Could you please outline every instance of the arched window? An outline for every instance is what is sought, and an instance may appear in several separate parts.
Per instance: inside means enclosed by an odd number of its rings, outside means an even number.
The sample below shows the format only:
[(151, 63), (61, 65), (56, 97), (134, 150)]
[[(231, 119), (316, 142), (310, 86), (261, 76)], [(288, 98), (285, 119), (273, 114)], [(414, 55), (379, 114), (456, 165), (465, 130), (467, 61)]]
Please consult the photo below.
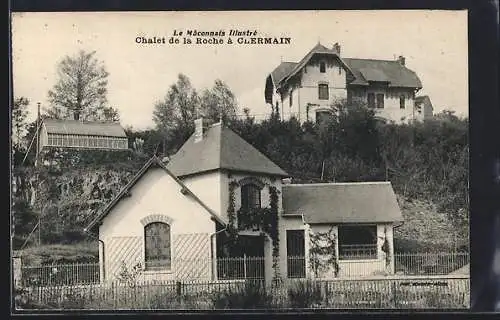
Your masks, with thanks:
[(325, 123), (331, 120), (332, 116), (331, 112), (326, 110), (318, 110), (320, 111), (316, 111), (316, 123), (318, 124)]
[(170, 225), (163, 222), (153, 222), (148, 224), (144, 227), (145, 239), (145, 264), (146, 270), (171, 269), (171, 244)]
[(244, 185), (241, 187), (241, 208), (245, 210), (247, 210), (261, 207), (261, 188), (255, 184), (253, 183), (249, 183)]

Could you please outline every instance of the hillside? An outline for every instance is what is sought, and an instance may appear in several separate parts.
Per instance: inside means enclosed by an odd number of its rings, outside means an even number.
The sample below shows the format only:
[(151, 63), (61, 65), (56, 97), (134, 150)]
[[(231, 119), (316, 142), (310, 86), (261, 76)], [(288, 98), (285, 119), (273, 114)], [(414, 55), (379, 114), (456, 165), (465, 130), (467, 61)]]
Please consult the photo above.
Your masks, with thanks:
[[(301, 126), (296, 120), (280, 121), (272, 119), (257, 123), (250, 117), (232, 122), (227, 125), (294, 177), (294, 182), (320, 182), (390, 181), (399, 199), (405, 221), (395, 232), (395, 244), (397, 251), (436, 250), (450, 250), (461, 249), (468, 244), (468, 120), (458, 118), (448, 111), (436, 116), (435, 120), (409, 125), (385, 124), (377, 122), (369, 109), (354, 109), (335, 118), (326, 125), (307, 123)], [(171, 155), (189, 136), (194, 128), (179, 128), (167, 139), (163, 139), (159, 131), (128, 132), (131, 146), (142, 145), (140, 149), (118, 152), (53, 150), (43, 156), (48, 159), (40, 169), (39, 188), (33, 166), (14, 167), (15, 184), (14, 205), (15, 227), (14, 248), (20, 248), (29, 236), (28, 244), (36, 244), (39, 237), (42, 244), (67, 244), (92, 240), (82, 230), (95, 215), (129, 180), (152, 155), (160, 149)], [(41, 232), (32, 233), (37, 223), (41, 211)]]
[[(147, 160), (146, 156), (127, 151), (115, 152), (91, 151), (74, 151), (53, 150), (43, 155), (44, 159), (37, 172), (34, 167), (17, 168), (14, 172), (14, 192), (15, 204), (13, 208), (15, 220), (15, 227), (14, 248), (18, 249), (29, 235), (29, 243), (37, 241), (39, 236), (42, 243), (71, 243), (88, 239), (88, 235), (83, 232), (84, 227), (107, 202), (111, 199), (126, 185), (133, 174), (138, 171)], [(41, 212), (41, 224), (40, 233), (30, 234), (38, 221), (38, 212)]]

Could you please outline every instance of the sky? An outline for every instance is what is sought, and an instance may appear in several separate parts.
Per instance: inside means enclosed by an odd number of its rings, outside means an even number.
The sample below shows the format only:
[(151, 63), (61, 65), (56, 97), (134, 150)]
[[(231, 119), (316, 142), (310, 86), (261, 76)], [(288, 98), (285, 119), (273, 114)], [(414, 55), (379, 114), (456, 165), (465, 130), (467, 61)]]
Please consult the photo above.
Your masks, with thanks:
[[(155, 103), (162, 100), (180, 72), (187, 75), (198, 91), (211, 87), (216, 79), (224, 81), (236, 96), (242, 115), (245, 107), (259, 120), (271, 111), (264, 99), (264, 89), (266, 76), (283, 61), (300, 61), (318, 42), (330, 48), (337, 41), (341, 46), (341, 57), (391, 60), (400, 55), (406, 56), (406, 66), (417, 73), (424, 87), (416, 95), (429, 94), (436, 113), (446, 109), (463, 116), (468, 116), (468, 78), (467, 11), (414, 10), (394, 11), (330, 11), (190, 12), (106, 12), (12, 13), (12, 51), (13, 97), (27, 97), (31, 101), (29, 120), (36, 119), (36, 102), (48, 108), (47, 94), (57, 81), (57, 65), (67, 55), (75, 55), (79, 50), (96, 51), (96, 57), (103, 62), (109, 74), (108, 103), (119, 110), (122, 126), (131, 126), (137, 130), (155, 127), (152, 118)], [(188, 30), (209, 31), (225, 31), (225, 42), (231, 29), (257, 31), (257, 37), (291, 37), (291, 44), (183, 44), (182, 39)], [(137, 44), (136, 37), (165, 38), (166, 44)], [(175, 31), (183, 33), (178, 44), (168, 44)]]

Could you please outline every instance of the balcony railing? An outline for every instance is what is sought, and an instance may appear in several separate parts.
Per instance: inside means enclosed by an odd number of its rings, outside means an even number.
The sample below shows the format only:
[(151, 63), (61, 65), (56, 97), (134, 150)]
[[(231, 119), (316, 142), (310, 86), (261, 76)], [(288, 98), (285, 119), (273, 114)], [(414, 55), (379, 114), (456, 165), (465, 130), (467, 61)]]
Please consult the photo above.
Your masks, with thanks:
[(339, 260), (352, 260), (373, 259), (377, 259), (377, 244), (362, 244), (360, 245), (339, 245)]

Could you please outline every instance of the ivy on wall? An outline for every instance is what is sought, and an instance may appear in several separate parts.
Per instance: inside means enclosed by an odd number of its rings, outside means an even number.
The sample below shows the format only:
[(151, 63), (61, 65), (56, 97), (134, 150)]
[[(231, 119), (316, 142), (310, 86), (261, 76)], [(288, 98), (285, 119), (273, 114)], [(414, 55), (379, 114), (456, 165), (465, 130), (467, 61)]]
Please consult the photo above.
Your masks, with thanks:
[(227, 210), (228, 220), (227, 232), (229, 236), (230, 244), (234, 246), (234, 245), (237, 240), (238, 235), (238, 231), (236, 228), (236, 224), (235, 201), (235, 189), (240, 185), (235, 181), (231, 181), (229, 184), (229, 202)]
[[(269, 207), (250, 209), (252, 210), (245, 210), (241, 208), (236, 211), (235, 196), (235, 190), (240, 186), (238, 182), (232, 180), (229, 184), (229, 202), (227, 211), (229, 224), (227, 230), (233, 246), (237, 240), (238, 232), (241, 231), (250, 229), (257, 230), (261, 230), (269, 235), (273, 243), (273, 256), (276, 257), (279, 255), (279, 245), (278, 210), (279, 192), (276, 187), (265, 183), (269, 190)], [(236, 220), (236, 213), (238, 218)]]
[(311, 244), (309, 253), (310, 259), (310, 264), (315, 276), (318, 277), (320, 273), (326, 271), (333, 266), (334, 276), (337, 277), (340, 270), (336, 249), (337, 237), (332, 226), (327, 232), (310, 233), (310, 244)]
[(388, 229), (386, 226), (384, 229), (384, 240), (381, 249), (384, 253), (385, 254), (386, 266), (388, 268), (390, 268), (392, 260), (391, 259), (390, 248), (390, 244), (388, 238)]

